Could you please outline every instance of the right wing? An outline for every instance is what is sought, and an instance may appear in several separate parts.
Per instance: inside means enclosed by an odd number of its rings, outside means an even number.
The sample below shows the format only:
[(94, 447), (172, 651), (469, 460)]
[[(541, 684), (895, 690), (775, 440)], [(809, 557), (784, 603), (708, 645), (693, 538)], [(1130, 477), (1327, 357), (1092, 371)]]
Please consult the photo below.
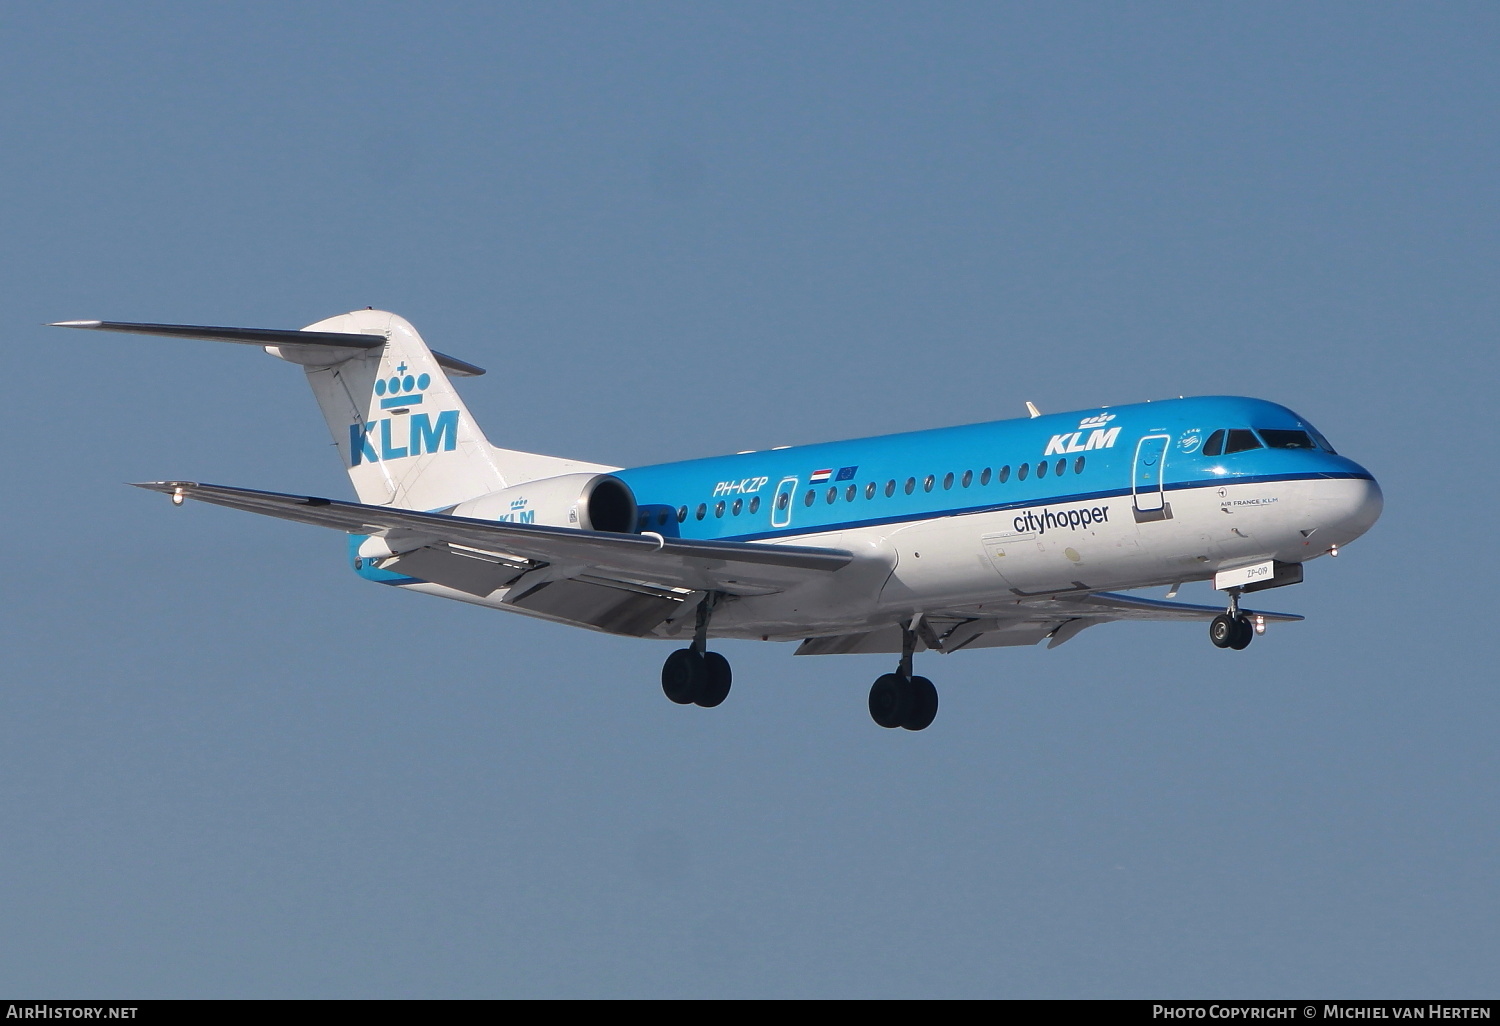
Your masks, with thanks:
[[(923, 616), (919, 625), (917, 651), (934, 650), (947, 654), (963, 649), (1031, 645), (1046, 640), (1050, 649), (1063, 644), (1091, 625), (1123, 620), (1148, 621), (1209, 621), (1224, 611), (1224, 607), (1160, 600), (1116, 592), (1077, 592), (1024, 598), (997, 608), (991, 605), (968, 614), (959, 609)], [(806, 639), (795, 654), (900, 653), (902, 641), (900, 626), (890, 626), (872, 631)], [(1301, 615), (1244, 609), (1243, 613), (1273, 622), (1290, 622), (1304, 619)]]

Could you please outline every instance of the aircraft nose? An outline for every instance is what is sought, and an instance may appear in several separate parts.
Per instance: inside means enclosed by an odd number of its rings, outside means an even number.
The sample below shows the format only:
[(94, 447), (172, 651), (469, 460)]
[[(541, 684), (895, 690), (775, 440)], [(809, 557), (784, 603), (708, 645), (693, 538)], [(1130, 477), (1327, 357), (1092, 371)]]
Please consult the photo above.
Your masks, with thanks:
[(1377, 482), (1371, 477), (1339, 480), (1327, 510), (1331, 532), (1338, 539), (1337, 544), (1345, 544), (1361, 536), (1373, 526), (1380, 516), (1383, 509), (1383, 494)]

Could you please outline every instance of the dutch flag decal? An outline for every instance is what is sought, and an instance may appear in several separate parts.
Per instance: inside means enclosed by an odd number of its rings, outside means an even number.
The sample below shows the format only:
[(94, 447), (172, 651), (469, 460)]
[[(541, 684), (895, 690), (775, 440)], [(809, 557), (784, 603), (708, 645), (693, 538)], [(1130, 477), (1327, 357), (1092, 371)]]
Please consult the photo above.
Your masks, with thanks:
[(822, 469), (814, 471), (810, 476), (810, 483), (815, 484), (821, 483), (830, 480), (834, 471), (830, 468), (828, 469)]

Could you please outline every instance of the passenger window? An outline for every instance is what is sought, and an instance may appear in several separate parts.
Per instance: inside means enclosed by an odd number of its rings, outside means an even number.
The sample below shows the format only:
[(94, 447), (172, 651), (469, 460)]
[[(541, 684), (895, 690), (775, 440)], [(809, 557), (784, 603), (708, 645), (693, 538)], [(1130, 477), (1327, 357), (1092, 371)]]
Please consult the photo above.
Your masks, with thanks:
[(1259, 435), (1269, 447), (1276, 449), (1314, 449), (1315, 445), (1312, 438), (1307, 432), (1300, 430), (1270, 429), (1258, 429)]
[(865, 491), (865, 498), (868, 500), (874, 498), (877, 488), (875, 482), (871, 482), (867, 484)]
[(1022, 481), (1026, 480), (1028, 474), (1029, 464), (1023, 464), (1017, 469), (1017, 477), (1018, 481)]
[(923, 488), (925, 492), (931, 492), (935, 483), (935, 479), (933, 475), (927, 475), (923, 483)]
[(893, 496), (896, 487), (896, 483), (894, 479), (890, 479), (887, 483), (884, 490), (885, 497), (889, 497)]
[(1011, 469), (1009, 465), (1005, 465), (999, 470), (997, 477), (997, 482), (1003, 484), (1007, 482), (1011, 473)]
[(857, 485), (851, 484), (847, 486), (845, 493), (845, 500), (852, 502), (857, 494)]
[(804, 505), (810, 507), (815, 503), (815, 490), (809, 489), (806, 493), (804, 500)]
[(1203, 447), (1202, 451), (1204, 455), (1214, 457), (1222, 455), (1224, 439), (1226, 433), (1222, 428), (1212, 433)]
[(1228, 433), (1224, 451), (1225, 455), (1262, 448), (1262, 443), (1250, 429), (1231, 429)]
[(987, 467), (982, 470), (980, 477), (980, 483), (982, 486), (990, 484), (991, 474), (991, 469)]
[(666, 511), (658, 513), (657, 522), (657, 527), (665, 526), (668, 520), (670, 513)]
[(759, 496), (756, 496), (751, 499), (749, 507), (749, 513), (753, 515), (757, 513), (761, 504), (761, 500)]
[(677, 511), (677, 519), (679, 523), (685, 522), (688, 512), (688, 508), (685, 506), (680, 506)]
[(1039, 461), (1037, 468), (1037, 477), (1042, 478), (1046, 476), (1050, 465), (1045, 461)]
[(961, 483), (962, 487), (969, 488), (973, 480), (973, 472), (966, 470), (962, 478)]
[(1064, 474), (1066, 469), (1067, 461), (1064, 457), (1057, 460), (1054, 473), (1059, 476)]
[(721, 500), (715, 505), (715, 514), (716, 518), (722, 518), (725, 508), (725, 502)]
[(776, 509), (780, 511), (786, 511), (790, 503), (791, 497), (791, 492), (784, 492), (777, 497), (776, 504)]
[(916, 483), (915, 478), (908, 478), (904, 486), (904, 492), (909, 495), (913, 493)]
[(943, 486), (945, 490), (950, 490), (954, 482), (954, 474), (950, 472), (945, 475), (943, 482)]
[(838, 492), (837, 487), (829, 487), (826, 493), (826, 503), (831, 504), (836, 500)]
[(1085, 464), (1085, 456), (1078, 456), (1075, 460), (1073, 470), (1074, 474), (1082, 474)]
[(706, 514), (707, 508), (706, 504), (700, 503), (696, 511), (696, 519), (700, 521), (704, 519)]
[(743, 499), (736, 499), (732, 505), (731, 512), (733, 516), (740, 516), (743, 506)]

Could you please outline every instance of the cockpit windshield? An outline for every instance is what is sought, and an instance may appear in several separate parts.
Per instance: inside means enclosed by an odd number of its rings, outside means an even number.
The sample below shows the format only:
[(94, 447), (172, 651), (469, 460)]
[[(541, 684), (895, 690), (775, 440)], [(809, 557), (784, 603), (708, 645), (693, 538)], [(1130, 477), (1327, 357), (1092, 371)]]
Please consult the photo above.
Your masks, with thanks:
[(1272, 429), (1262, 428), (1256, 430), (1269, 448), (1278, 449), (1313, 449), (1317, 447), (1308, 432), (1302, 430), (1288, 429)]
[(1260, 428), (1253, 430), (1242, 428), (1217, 430), (1212, 433), (1202, 447), (1202, 454), (1211, 457), (1249, 451), (1262, 448), (1308, 450), (1321, 449), (1331, 454), (1336, 454), (1334, 449), (1317, 430), (1308, 426), (1304, 429), (1284, 429)]

